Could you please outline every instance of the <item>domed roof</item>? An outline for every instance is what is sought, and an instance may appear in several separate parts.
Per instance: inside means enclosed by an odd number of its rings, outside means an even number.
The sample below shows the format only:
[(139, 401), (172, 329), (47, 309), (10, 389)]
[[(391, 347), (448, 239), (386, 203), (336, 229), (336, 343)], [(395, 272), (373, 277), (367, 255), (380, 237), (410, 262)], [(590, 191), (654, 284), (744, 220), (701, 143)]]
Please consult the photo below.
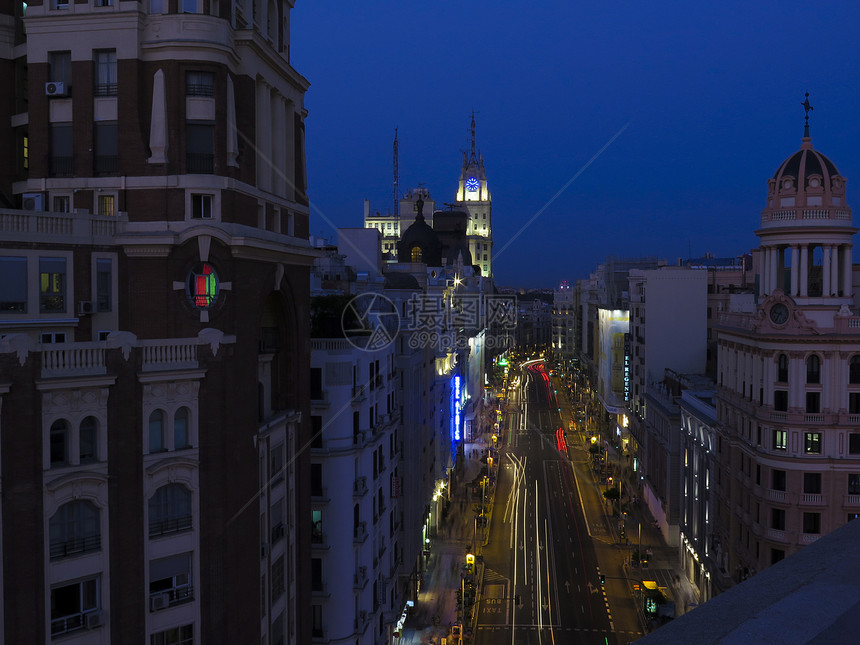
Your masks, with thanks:
[(774, 174), (774, 179), (781, 185), (780, 178), (789, 177), (797, 181), (798, 185), (806, 187), (810, 178), (815, 174), (823, 180), (823, 186), (830, 186), (832, 177), (839, 176), (839, 172), (831, 160), (824, 155), (812, 148), (811, 139), (804, 137), (803, 144), (801, 148), (782, 163)]
[(429, 266), (441, 266), (441, 243), (437, 234), (425, 221), (420, 211), (415, 220), (403, 233), (401, 239), (398, 243), (398, 262), (412, 262), (412, 252), (415, 247), (420, 248), (420, 261)]

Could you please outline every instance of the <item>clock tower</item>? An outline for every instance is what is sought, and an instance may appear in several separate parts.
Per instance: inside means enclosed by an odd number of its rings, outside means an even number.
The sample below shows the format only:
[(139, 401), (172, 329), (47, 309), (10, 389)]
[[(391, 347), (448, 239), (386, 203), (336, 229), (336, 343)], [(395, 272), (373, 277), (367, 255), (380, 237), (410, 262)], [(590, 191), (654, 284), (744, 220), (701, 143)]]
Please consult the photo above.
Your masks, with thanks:
[(471, 120), (471, 146), (469, 154), (464, 153), (463, 162), (459, 179), (456, 199), (454, 207), (467, 213), (468, 219), (466, 233), (473, 262), (480, 267), (482, 276), (492, 277), (492, 221), (491, 217), (492, 205), (485, 172), (483, 158), (476, 152), (475, 119), (473, 112)]

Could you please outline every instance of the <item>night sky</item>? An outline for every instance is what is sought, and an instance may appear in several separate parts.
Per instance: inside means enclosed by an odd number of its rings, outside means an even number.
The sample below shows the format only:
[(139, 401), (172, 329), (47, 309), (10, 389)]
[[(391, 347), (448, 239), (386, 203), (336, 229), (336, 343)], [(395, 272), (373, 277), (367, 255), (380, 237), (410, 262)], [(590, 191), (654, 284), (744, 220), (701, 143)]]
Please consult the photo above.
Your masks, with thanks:
[[(363, 226), (363, 199), (370, 198), (372, 211), (389, 212), (393, 206), (392, 144), (395, 126), (400, 130), (400, 192), (424, 184), (439, 206), (454, 199), (464, 149), (468, 150), (470, 115), (476, 111), (478, 149), (483, 155), (492, 196), (496, 283), (504, 286), (549, 287), (586, 277), (606, 256), (676, 258), (739, 255), (759, 245), (754, 232), (765, 204), (767, 179), (802, 142), (804, 92), (810, 92), (812, 145), (830, 158), (848, 181), (848, 204), (860, 208), (860, 5), (853, 0), (823, 1), (623, 2), (523, 1), (298, 0), (292, 14), (291, 64), (308, 79), (306, 135), (312, 234), (334, 239), (336, 227)], [(575, 176), (565, 191), (546, 205)]]

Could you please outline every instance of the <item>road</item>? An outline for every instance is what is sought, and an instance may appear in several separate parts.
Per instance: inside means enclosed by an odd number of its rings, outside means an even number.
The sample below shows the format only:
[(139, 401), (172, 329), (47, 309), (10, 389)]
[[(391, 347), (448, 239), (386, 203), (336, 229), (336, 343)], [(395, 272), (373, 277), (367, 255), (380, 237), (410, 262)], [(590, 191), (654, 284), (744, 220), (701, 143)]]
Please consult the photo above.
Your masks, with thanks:
[(501, 459), (487, 544), (483, 547), (484, 569), (482, 592), (478, 599), (474, 643), (481, 645), (508, 643), (513, 645), (610, 644), (618, 643), (588, 524), (582, 508), (582, 499), (568, 454), (551, 380), (542, 362), (524, 368), (516, 391), (508, 403), (508, 427), (503, 437), (504, 446), (497, 458)]

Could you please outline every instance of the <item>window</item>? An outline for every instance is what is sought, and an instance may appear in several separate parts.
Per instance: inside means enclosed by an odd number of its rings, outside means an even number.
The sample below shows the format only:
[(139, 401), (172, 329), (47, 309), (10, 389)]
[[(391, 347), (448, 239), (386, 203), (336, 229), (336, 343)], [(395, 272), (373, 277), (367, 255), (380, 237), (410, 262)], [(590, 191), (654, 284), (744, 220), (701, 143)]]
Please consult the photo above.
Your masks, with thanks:
[(115, 174), (118, 170), (118, 135), (117, 122), (102, 121), (94, 122), (94, 171), (98, 174)]
[(323, 543), (322, 511), (318, 510), (312, 510), (312, 543)]
[(183, 626), (170, 629), (156, 633), (151, 635), (150, 645), (193, 645), (193, 625), (189, 624)]
[(99, 215), (108, 216), (114, 216), (117, 214), (116, 207), (116, 197), (112, 194), (98, 194), (97, 203), (97, 210)]
[(807, 360), (806, 366), (807, 370), (806, 382), (809, 384), (820, 384), (820, 358), (816, 355), (811, 355)]
[(788, 407), (788, 392), (784, 390), (774, 390), (774, 411), (787, 411)]
[(311, 463), (311, 495), (319, 497), (323, 496), (322, 464), (316, 463)]
[(786, 471), (782, 470), (774, 469), (771, 471), (772, 485), (772, 489), (779, 491), (786, 491)]
[(70, 197), (67, 195), (57, 195), (53, 197), (52, 204), (53, 202), (52, 210), (53, 212), (62, 213), (66, 213), (70, 212)]
[(161, 410), (155, 410), (150, 414), (148, 427), (149, 449), (150, 453), (160, 452), (165, 450), (164, 425), (164, 412)]
[(323, 591), (322, 558), (312, 558), (312, 591)]
[(186, 127), (186, 169), (188, 173), (210, 174), (214, 172), (214, 124), (206, 122), (187, 122)]
[(159, 14), (164, 12), (164, 0), (150, 0), (149, 9), (149, 14)]
[(821, 454), (821, 438), (822, 436), (820, 432), (807, 432), (805, 435), (805, 453), (810, 454)]
[(322, 637), (324, 633), (322, 625), (323, 624), (322, 617), (322, 605), (312, 605), (312, 637)]
[(88, 416), (82, 420), (79, 426), (79, 463), (83, 464), (97, 461), (98, 457), (98, 446), (97, 442), (98, 430), (98, 422), (96, 418), (92, 416)]
[(822, 477), (821, 473), (804, 473), (804, 494), (821, 494), (822, 486)]
[(310, 373), (310, 398), (313, 400), (322, 400), (324, 397), (322, 387), (322, 368), (311, 368)]
[(860, 393), (856, 392), (850, 392), (849, 395), (849, 403), (848, 410), (849, 414), (860, 414)]
[(781, 549), (771, 548), (771, 565), (775, 564), (785, 558), (785, 552)]
[(177, 450), (190, 447), (188, 427), (189, 427), (190, 410), (186, 407), (182, 407), (174, 414), (174, 449)]
[(110, 312), (112, 309), (112, 260), (109, 258), (96, 258), (96, 310), (99, 312)]
[(860, 355), (856, 355), (851, 358), (849, 366), (849, 384), (860, 384)]
[(771, 528), (778, 530), (785, 530), (785, 509), (773, 508), (771, 510)]
[(778, 358), (777, 373), (777, 381), (784, 383), (788, 382), (788, 357), (784, 354), (780, 354)]
[(186, 96), (214, 97), (214, 76), (213, 72), (189, 71), (186, 74)]
[(806, 412), (814, 414), (820, 412), (820, 404), (821, 392), (806, 392)]
[(283, 480), (284, 476), (284, 444), (280, 443), (273, 448), (270, 455), (271, 459), (271, 465), (270, 476), (273, 484)]
[(282, 555), (272, 563), (271, 584), (272, 602), (276, 601), (285, 592), (285, 583), (284, 556)]
[(26, 313), (27, 309), (27, 258), (21, 257), (0, 257), (0, 275), (4, 276), (0, 282), (0, 313)]
[(73, 132), (71, 123), (52, 123), (50, 126), (50, 173), (54, 176), (70, 176), (74, 173), (73, 160)]
[(39, 258), (39, 283), (40, 287), (39, 310), (43, 313), (62, 312), (66, 310), (66, 258)]
[(63, 466), (68, 464), (69, 454), (69, 446), (70, 438), (69, 425), (67, 421), (63, 419), (59, 419), (53, 423), (50, 429), (49, 445), (50, 459), (50, 463), (51, 467)]
[(191, 194), (192, 218), (197, 219), (207, 219), (212, 218), (212, 210), (213, 196), (204, 194)]
[(803, 533), (812, 534), (818, 534), (821, 530), (821, 514), (813, 512), (803, 512)]
[(67, 93), (71, 86), (71, 51), (60, 51), (58, 52), (48, 52), (49, 74), (49, 82), (59, 82), (64, 84)]
[(411, 262), (416, 263), (423, 262), (423, 255), (421, 247), (416, 246), (411, 249)]
[(56, 9), (68, 9), (69, 4), (69, 0), (53, 0), (53, 8)]
[(199, 13), (197, 4), (197, 0), (181, 0), (182, 13)]
[(848, 494), (860, 494), (860, 473), (848, 473)]
[(76, 500), (63, 505), (57, 511), (49, 520), (50, 548), (50, 559), (54, 560), (74, 555), (100, 550), (101, 546), (100, 535), (100, 511), (92, 502), (85, 500)]
[(113, 0), (95, 0), (95, 6), (100, 7), (108, 7), (113, 6)]
[(117, 96), (117, 62), (115, 50), (101, 50), (95, 52), (95, 77), (94, 90), (95, 96)]
[(323, 448), (322, 427), (322, 417), (314, 415), (315, 416), (311, 416), (312, 434), (312, 448)]
[(158, 488), (149, 501), (149, 537), (156, 537), (167, 534), (189, 531), (192, 527), (191, 493), (183, 484), (171, 483)]
[(86, 628), (87, 622), (86, 618), (88, 614), (97, 613), (100, 607), (100, 583), (99, 578), (95, 577), (62, 586), (56, 587), (51, 590), (51, 633), (53, 637)]
[(851, 432), (853, 433), (849, 433), (849, 454), (860, 454), (860, 433), (856, 432)]
[(193, 600), (193, 592), (191, 570), (191, 551), (163, 558), (152, 560), (149, 565), (150, 575), (149, 591), (150, 595), (151, 611)]

